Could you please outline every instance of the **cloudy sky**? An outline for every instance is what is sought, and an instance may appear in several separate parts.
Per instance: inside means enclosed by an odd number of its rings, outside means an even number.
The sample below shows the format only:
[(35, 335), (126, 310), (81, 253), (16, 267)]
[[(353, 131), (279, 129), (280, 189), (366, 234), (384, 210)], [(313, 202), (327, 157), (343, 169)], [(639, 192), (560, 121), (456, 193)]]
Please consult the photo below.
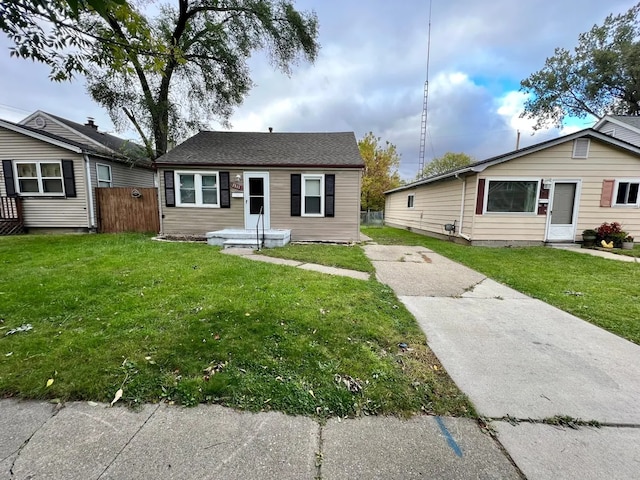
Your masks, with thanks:
[[(401, 175), (407, 179), (414, 177), (418, 168), (421, 117), (427, 68), (429, 0), (298, 0), (295, 5), (302, 10), (314, 9), (319, 16), (321, 52), (315, 65), (298, 65), (290, 78), (274, 71), (259, 54), (250, 61), (256, 86), (231, 119), (232, 129), (238, 131), (265, 131), (271, 126), (276, 131), (354, 131), (358, 139), (369, 131), (396, 145), (401, 155)], [(518, 91), (520, 81), (541, 68), (556, 47), (573, 48), (579, 34), (602, 22), (609, 13), (623, 13), (636, 3), (629, 0), (491, 0), (433, 0), (429, 73), (428, 130), (426, 161), (450, 151), (468, 153), (478, 160), (514, 150), (518, 128), (522, 132), (521, 147), (570, 131), (591, 126), (593, 122), (575, 121), (562, 132), (551, 130), (531, 135), (531, 123), (518, 118), (524, 97)], [(114, 131), (108, 115), (85, 94), (83, 80), (62, 84), (49, 82), (47, 67), (26, 60), (9, 58), (9, 41), (3, 36), (0, 40), (0, 118), (16, 121), (39, 109), (80, 122), (92, 115), (102, 131)], [(120, 136), (134, 138), (133, 132), (123, 132)]]

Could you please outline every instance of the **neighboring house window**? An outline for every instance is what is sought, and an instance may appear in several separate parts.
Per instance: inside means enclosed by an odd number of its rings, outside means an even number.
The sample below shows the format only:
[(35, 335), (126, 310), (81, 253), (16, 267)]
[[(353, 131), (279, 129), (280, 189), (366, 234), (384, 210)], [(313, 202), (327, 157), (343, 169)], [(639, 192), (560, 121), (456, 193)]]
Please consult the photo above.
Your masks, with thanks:
[(486, 213), (535, 213), (537, 204), (537, 196), (539, 189), (539, 182), (527, 180), (488, 180), (488, 187), (486, 190)]
[(407, 208), (414, 208), (414, 194), (409, 194), (407, 198)]
[(112, 179), (111, 166), (102, 164), (96, 164), (97, 177), (98, 187), (112, 187)]
[(60, 161), (16, 161), (15, 168), (18, 191), (18, 193), (28, 195), (64, 195), (62, 167)]
[(306, 175), (302, 174), (302, 191), (303, 207), (302, 216), (324, 216), (324, 175), (320, 174), (312, 175)]
[(639, 198), (638, 197), (640, 182), (640, 180), (637, 179), (633, 180), (620, 180), (616, 182), (616, 189), (614, 193), (615, 205), (628, 205), (637, 206)]
[(175, 181), (177, 185), (176, 206), (215, 207), (220, 207), (219, 184), (218, 172), (175, 172)]

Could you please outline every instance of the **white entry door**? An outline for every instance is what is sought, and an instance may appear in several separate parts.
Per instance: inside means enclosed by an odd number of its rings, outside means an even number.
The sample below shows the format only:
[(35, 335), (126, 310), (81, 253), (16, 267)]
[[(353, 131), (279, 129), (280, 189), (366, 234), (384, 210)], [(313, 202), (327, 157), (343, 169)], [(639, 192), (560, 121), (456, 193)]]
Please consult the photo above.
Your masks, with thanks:
[(564, 181), (560, 180), (552, 183), (548, 213), (547, 218), (547, 241), (575, 241), (575, 236), (577, 219), (580, 182), (571, 180)]
[[(265, 172), (244, 172), (244, 195), (245, 229), (251, 230), (255, 231), (261, 212), (264, 218), (264, 229), (270, 228), (269, 173)], [(262, 222), (259, 227), (262, 228)]]

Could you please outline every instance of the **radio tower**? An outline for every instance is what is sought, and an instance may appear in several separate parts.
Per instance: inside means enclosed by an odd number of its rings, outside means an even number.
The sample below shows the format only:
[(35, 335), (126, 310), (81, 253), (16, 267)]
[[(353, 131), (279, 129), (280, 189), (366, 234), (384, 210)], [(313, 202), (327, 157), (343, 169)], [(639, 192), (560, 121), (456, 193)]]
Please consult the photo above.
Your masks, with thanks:
[(426, 148), (427, 126), (428, 98), (429, 74), (430, 47), (431, 27), (431, 14), (432, 0), (430, 0), (429, 14), (428, 33), (427, 64), (427, 70), (426, 79), (424, 87), (424, 94), (423, 107), (421, 121), (421, 128), (420, 145), (419, 156), (418, 177), (421, 178), (425, 165), (425, 152)]

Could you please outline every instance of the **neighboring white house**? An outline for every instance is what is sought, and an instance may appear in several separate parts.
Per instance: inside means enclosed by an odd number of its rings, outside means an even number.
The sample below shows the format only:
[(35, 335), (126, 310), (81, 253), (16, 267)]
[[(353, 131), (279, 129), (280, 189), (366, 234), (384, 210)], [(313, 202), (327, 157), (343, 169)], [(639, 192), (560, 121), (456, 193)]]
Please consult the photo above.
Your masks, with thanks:
[[(19, 197), (21, 201), (23, 224), (30, 232), (43, 231), (61, 232), (68, 231), (94, 231), (97, 226), (95, 195), (95, 188), (124, 187), (155, 187), (155, 176), (150, 160), (144, 160), (140, 154), (140, 147), (130, 142), (99, 131), (91, 119), (83, 125), (38, 110), (18, 124), (0, 119), (0, 197), (8, 198)], [(6, 215), (3, 209), (0, 220)], [(3, 202), (9, 205), (8, 199)]]
[(593, 129), (629, 143), (640, 146), (640, 116), (610, 115), (605, 116), (594, 125)]

